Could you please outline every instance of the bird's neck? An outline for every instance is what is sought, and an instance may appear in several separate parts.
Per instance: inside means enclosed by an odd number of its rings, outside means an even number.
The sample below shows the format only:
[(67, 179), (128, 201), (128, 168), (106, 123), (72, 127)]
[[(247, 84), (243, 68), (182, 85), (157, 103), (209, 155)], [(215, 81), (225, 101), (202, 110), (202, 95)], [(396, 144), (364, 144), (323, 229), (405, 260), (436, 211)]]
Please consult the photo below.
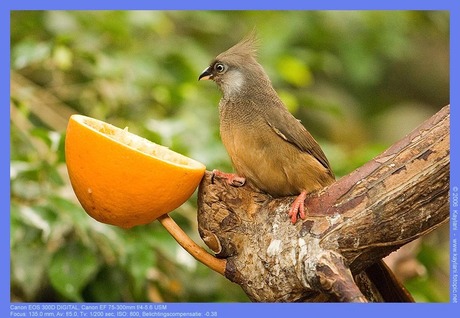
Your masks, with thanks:
[(224, 95), (221, 99), (219, 105), (219, 111), (221, 124), (227, 120), (238, 116), (241, 120), (255, 117), (252, 116), (265, 116), (267, 109), (272, 108), (280, 108), (278, 107), (286, 108), (276, 92), (269, 82), (267, 85), (263, 86), (259, 85), (247, 86), (237, 94), (234, 94), (229, 96)]

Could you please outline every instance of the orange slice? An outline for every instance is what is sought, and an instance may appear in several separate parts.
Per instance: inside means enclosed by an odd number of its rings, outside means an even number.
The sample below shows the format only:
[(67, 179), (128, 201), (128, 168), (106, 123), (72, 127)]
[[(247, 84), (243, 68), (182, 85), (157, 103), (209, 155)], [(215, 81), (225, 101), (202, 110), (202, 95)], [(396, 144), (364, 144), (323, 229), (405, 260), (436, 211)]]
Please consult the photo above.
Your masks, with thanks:
[(90, 216), (101, 222), (126, 228), (149, 223), (162, 215), (174, 210), (186, 201), (193, 193), (205, 173), (205, 166), (199, 162), (170, 150), (166, 147), (156, 144), (127, 131), (96, 119), (80, 115), (72, 115), (69, 121), (66, 134), (65, 147), (66, 164), (73, 189), (78, 199), (85, 210)]

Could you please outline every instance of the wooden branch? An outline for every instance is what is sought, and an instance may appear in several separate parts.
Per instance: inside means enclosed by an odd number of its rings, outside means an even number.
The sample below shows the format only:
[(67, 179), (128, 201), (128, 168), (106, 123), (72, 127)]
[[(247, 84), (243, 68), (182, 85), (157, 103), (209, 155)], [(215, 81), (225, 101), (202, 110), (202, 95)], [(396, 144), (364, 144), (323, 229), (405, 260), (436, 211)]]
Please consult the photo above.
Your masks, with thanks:
[[(225, 274), (227, 278), (239, 284), (253, 301), (340, 301), (363, 300), (361, 291), (368, 300), (375, 301), (383, 300), (372, 280), (364, 271), (379, 263), (382, 258), (407, 243), (430, 232), (449, 220), (448, 194), (449, 188), (449, 107), (448, 105), (416, 129), (373, 160), (321, 191), (307, 197), (308, 218), (292, 226), (286, 214), (295, 197), (274, 199), (247, 186), (236, 188), (217, 178), (211, 178), (211, 173), (207, 172), (200, 185), (198, 197), (198, 214), (199, 232), (205, 242), (219, 257), (227, 260)], [(339, 281), (330, 263), (331, 255), (344, 262), (334, 262), (336, 271), (341, 272)], [(348, 267), (354, 278), (347, 278), (346, 271)], [(324, 262), (322, 255), (329, 255), (329, 262)], [(350, 283), (359, 285), (360, 292)]]
[(223, 275), (224, 275), (226, 264), (225, 260), (217, 259), (195, 243), (174, 221), (168, 214), (166, 214), (159, 217), (158, 220), (163, 226), (183, 248), (197, 260), (201, 262), (207, 266), (211, 269)]

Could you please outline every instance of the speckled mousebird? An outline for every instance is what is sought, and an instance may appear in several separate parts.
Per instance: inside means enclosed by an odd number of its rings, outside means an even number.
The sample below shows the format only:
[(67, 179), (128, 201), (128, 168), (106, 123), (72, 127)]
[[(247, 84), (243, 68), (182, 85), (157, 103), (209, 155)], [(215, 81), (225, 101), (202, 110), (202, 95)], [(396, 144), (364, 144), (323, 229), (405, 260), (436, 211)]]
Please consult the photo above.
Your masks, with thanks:
[(256, 60), (256, 36), (254, 31), (240, 42), (217, 56), (199, 77), (199, 80), (212, 80), (217, 84), (223, 95), (219, 103), (220, 131), (222, 141), (230, 157), (237, 175), (215, 172), (227, 178), (230, 184), (241, 185), (247, 182), (274, 197), (298, 195), (291, 207), (289, 213), (292, 223), (296, 223), (298, 217), (305, 219), (304, 201), (307, 194), (330, 185), (335, 179), (329, 163), (321, 148), (309, 132), (287, 109), (272, 86), (271, 82), (263, 68)]

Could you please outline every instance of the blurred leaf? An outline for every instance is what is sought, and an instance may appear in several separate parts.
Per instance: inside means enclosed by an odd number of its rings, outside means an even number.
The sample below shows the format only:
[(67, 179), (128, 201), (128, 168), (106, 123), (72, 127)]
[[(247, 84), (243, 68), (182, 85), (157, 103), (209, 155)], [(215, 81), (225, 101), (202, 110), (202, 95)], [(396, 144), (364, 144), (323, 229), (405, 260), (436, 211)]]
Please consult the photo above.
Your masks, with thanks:
[(307, 65), (298, 59), (290, 56), (284, 56), (279, 60), (277, 68), (279, 72), (284, 79), (291, 84), (299, 87), (306, 86), (310, 85), (312, 83), (313, 79), (312, 75)]
[(37, 43), (30, 41), (24, 41), (13, 47), (12, 54), (12, 60), (13, 68), (18, 69), (24, 68), (32, 64), (44, 62), (50, 55), (50, 44), (42, 42), (41, 43)]
[(92, 299), (97, 302), (112, 302), (133, 301), (133, 299), (128, 297), (129, 293), (128, 283), (123, 271), (119, 268), (113, 266), (111, 267), (103, 266), (92, 281), (92, 283), (87, 286), (84, 291), (85, 298)]
[(48, 239), (49, 235), (51, 231), (50, 226), (51, 221), (53, 217), (49, 214), (47, 210), (40, 206), (32, 207), (27, 206), (23, 205), (19, 209), (18, 213), (24, 223), (28, 225), (41, 231), (42, 233), (42, 238), (45, 243)]
[(54, 49), (52, 58), (57, 67), (64, 71), (68, 70), (70, 69), (72, 65), (73, 55), (72, 51), (68, 48), (64, 46), (60, 45), (62, 46), (58, 46)]
[(43, 246), (33, 242), (22, 241), (22, 244), (16, 244), (11, 250), (11, 281), (13, 285), (21, 288), (25, 295), (27, 301), (33, 301), (36, 297), (44, 281), (49, 262), (49, 254), (44, 251)]
[(143, 245), (138, 244), (138, 240), (141, 240), (142, 238), (138, 236), (129, 237), (126, 243), (126, 268), (130, 275), (132, 279), (133, 287), (133, 293), (138, 300), (147, 301), (142, 297), (145, 293), (146, 287), (146, 278), (148, 274), (149, 269), (156, 266), (156, 264), (154, 252), (149, 245), (141, 244)]
[(96, 255), (88, 248), (78, 243), (72, 243), (65, 246), (52, 256), (48, 274), (51, 283), (55, 289), (65, 297), (73, 301), (84, 301), (80, 293), (85, 286), (94, 276), (99, 266)]

